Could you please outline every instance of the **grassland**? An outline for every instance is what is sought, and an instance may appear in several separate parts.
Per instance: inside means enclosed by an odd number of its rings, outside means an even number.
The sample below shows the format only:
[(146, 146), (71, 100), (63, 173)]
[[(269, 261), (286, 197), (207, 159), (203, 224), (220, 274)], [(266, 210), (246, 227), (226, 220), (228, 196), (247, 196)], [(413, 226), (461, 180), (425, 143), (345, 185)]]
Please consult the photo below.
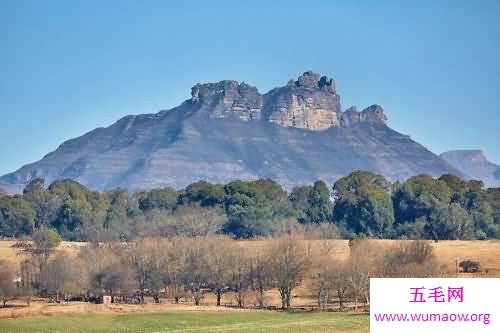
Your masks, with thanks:
[[(229, 294), (223, 296), (222, 307), (214, 307), (215, 301), (213, 294), (207, 294), (201, 307), (197, 307), (189, 303), (176, 305), (166, 301), (161, 304), (155, 304), (149, 299), (145, 305), (115, 304), (108, 306), (79, 302), (72, 302), (59, 304), (49, 303), (44, 299), (35, 299), (28, 307), (23, 300), (16, 300), (9, 303), (10, 307), (0, 309), (0, 332), (62, 332), (223, 332), (337, 332), (368, 333), (369, 315), (358, 313), (319, 312), (307, 312), (289, 313), (277, 311), (261, 311), (253, 309), (235, 309), (236, 304), (234, 298)], [(479, 275), (489, 277), (500, 277), (500, 240), (489, 240), (487, 241), (440, 241), (431, 243), (444, 275), (455, 276), (455, 262), (468, 259), (479, 261), (483, 270)], [(344, 240), (311, 241), (312, 256), (323, 247), (328, 247), (331, 255), (339, 259), (345, 259), (349, 254), (348, 242)], [(297, 288), (292, 304), (295, 308), (310, 309), (316, 302), (305, 285)], [(19, 263), (24, 257), (11, 247), (15, 243), (10, 241), (0, 241), (0, 257)], [(83, 243), (63, 242), (58, 249), (67, 253), (76, 254)], [(266, 304), (279, 306), (279, 295), (274, 291), (267, 296)], [(240, 245), (246, 247), (258, 246), (264, 241), (241, 241)], [(395, 241), (389, 240), (371, 240), (378, 245), (391, 247)], [(458, 275), (472, 277), (470, 273)]]
[(73, 333), (84, 332), (88, 333), (115, 332), (247, 332), (286, 332), (291, 333), (298, 332), (336, 332), (367, 333), (369, 329), (369, 316), (365, 314), (333, 313), (324, 312), (308, 313), (289, 313), (269, 311), (248, 311), (214, 311), (124, 314), (111, 315), (105, 314), (68, 315), (21, 318), (0, 320), (0, 331), (6, 333), (20, 333), (24, 332), (37, 333), (57, 332), (62, 333), (69, 332)]
[[(500, 240), (475, 240), (473, 241), (447, 241), (431, 242), (435, 254), (441, 264), (447, 273), (454, 274), (456, 261), (469, 260), (474, 260), (480, 262), (483, 271), (488, 271), (487, 276), (492, 277), (500, 277)], [(348, 240), (331, 240), (329, 241), (310, 241), (313, 252), (321, 247), (329, 246), (331, 255), (341, 260), (346, 258), (349, 254)], [(7, 259), (19, 264), (23, 257), (19, 252), (12, 248), (14, 241), (0, 241), (0, 258)], [(85, 243), (75, 242), (62, 242), (58, 250), (69, 253), (76, 254)], [(388, 246), (392, 245), (399, 241), (389, 240), (372, 240), (372, 242)], [(263, 241), (241, 241), (241, 246), (257, 246)]]

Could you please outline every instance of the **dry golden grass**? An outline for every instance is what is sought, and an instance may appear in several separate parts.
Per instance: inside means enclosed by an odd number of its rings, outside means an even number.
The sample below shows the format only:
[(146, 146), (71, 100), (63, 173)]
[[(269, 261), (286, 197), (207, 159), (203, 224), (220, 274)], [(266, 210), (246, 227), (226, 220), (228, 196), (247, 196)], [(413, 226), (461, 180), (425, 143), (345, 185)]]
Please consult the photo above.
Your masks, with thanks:
[(107, 305), (82, 302), (71, 302), (49, 303), (44, 299), (34, 299), (29, 306), (24, 302), (20, 300), (10, 301), (8, 308), (0, 308), (0, 319), (39, 316), (69, 315), (70, 314), (104, 314), (137, 313), (173, 312), (196, 311), (222, 311), (226, 312), (235, 311), (252, 311), (249, 309), (242, 309), (224, 306), (220, 307), (216, 307), (214, 302), (204, 302), (204, 304), (199, 306), (195, 306), (191, 304), (173, 304), (166, 300), (160, 304), (155, 304), (152, 299), (146, 299), (146, 304), (113, 304)]
[[(22, 251), (12, 246), (18, 242), (9, 240), (8, 241), (2, 240), (0, 242), (0, 258), (9, 260), (14, 263), (19, 264), (24, 259), (26, 254)], [(76, 254), (82, 246), (84, 246), (88, 243), (80, 242), (62, 242), (56, 250), (72, 254)]]
[[(56, 304), (51, 304), (44, 300), (34, 300), (29, 308), (21, 299), (11, 302), (11, 307), (0, 309), (0, 318), (30, 317), (40, 315), (51, 316), (61, 314), (90, 314), (142, 313), (171, 311), (243, 311), (236, 308), (237, 303), (233, 295), (229, 294), (223, 295), (222, 302), (223, 307), (215, 307), (215, 296), (209, 293), (205, 297), (201, 306), (197, 307), (190, 304), (173, 304), (168, 300), (161, 304), (154, 304), (152, 300), (148, 300), (148, 304), (142, 305), (116, 304), (108, 306), (76, 302)], [(489, 240), (487, 241), (446, 241), (432, 242), (435, 254), (439, 261), (443, 272), (450, 276), (455, 276), (455, 263), (464, 260), (472, 260), (479, 261), (483, 270), (480, 276), (500, 277), (500, 240)], [(347, 258), (349, 254), (348, 240), (330, 240), (328, 241), (307, 241), (312, 256), (325, 252), (341, 260)], [(308, 308), (316, 305), (316, 301), (311, 296), (306, 284), (295, 290), (292, 305), (296, 307)], [(13, 248), (14, 241), (0, 241), (0, 257), (19, 263), (25, 255)], [(76, 254), (85, 243), (63, 242), (56, 250)], [(279, 307), (280, 301), (278, 292), (274, 290), (267, 294), (266, 304)], [(375, 247), (392, 247), (399, 241), (387, 240), (371, 240)], [(249, 247), (257, 247), (263, 245), (265, 241), (239, 241), (240, 246)], [(255, 303), (250, 295), (247, 303), (250, 307)], [(470, 274), (461, 274), (461, 276), (473, 276)]]
[[(483, 271), (482, 275), (486, 275), (489, 277), (500, 277), (500, 240), (475, 240), (471, 241), (465, 240), (463, 241), (445, 241), (431, 242), (436, 257), (444, 269), (443, 273), (454, 275), (456, 263), (465, 260), (473, 260), (479, 262)], [(341, 260), (346, 259), (349, 254), (348, 240), (313, 240), (311, 241), (304, 241), (310, 244), (312, 256), (320, 253), (326, 251), (332, 256)], [(369, 240), (379, 247), (385, 247), (389, 248), (403, 241), (395, 240)], [(241, 246), (261, 246), (265, 241), (240, 241)]]
[[(488, 271), (487, 276), (491, 276), (500, 277), (500, 240), (485, 240), (483, 241), (475, 240), (473, 241), (447, 241), (431, 242), (434, 252), (440, 263), (445, 269), (447, 274), (455, 274), (455, 269), (456, 261), (469, 260), (474, 260), (480, 262), (483, 271)], [(309, 244), (311, 251), (311, 255), (328, 252), (332, 256), (341, 260), (346, 258), (349, 254), (348, 240), (313, 240), (311, 241), (304, 241)], [(18, 250), (12, 248), (16, 241), (0, 241), (0, 258), (12, 260), (15, 263), (19, 263), (23, 258), (24, 254)], [(80, 248), (86, 244), (81, 242), (62, 242), (57, 250), (69, 253), (76, 254)], [(240, 246), (257, 247), (262, 246), (267, 240), (239, 241)], [(370, 240), (376, 245), (390, 247), (401, 241), (391, 240)]]

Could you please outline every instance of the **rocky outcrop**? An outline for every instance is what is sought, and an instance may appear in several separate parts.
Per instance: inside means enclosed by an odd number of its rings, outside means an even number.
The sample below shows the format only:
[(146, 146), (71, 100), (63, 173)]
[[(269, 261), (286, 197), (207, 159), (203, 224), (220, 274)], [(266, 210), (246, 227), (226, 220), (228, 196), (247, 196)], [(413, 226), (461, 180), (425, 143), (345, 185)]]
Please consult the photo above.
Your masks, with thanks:
[(191, 102), (203, 110), (207, 110), (210, 118), (218, 118), (237, 117), (242, 120), (246, 121), (251, 120), (257, 120), (261, 118), (262, 96), (256, 88), (245, 83), (238, 84), (238, 81), (226, 80), (216, 83), (198, 84), (192, 87), (191, 96), (192, 94)]
[(481, 180), (488, 187), (496, 187), (500, 186), (500, 166), (489, 161), (486, 157), (483, 151), (475, 149), (469, 150), (455, 150), (442, 153), (439, 156), (451, 165), (465, 174), (467, 178)]
[(359, 112), (355, 106), (350, 107), (345, 111), (342, 114), (340, 122), (341, 126), (349, 126), (360, 123), (364, 122), (385, 124), (387, 119), (384, 113), (383, 108), (379, 105), (374, 104), (366, 108)]
[(335, 80), (311, 71), (306, 71), (296, 80), (290, 80), (286, 86), (275, 88), (262, 96), (255, 87), (244, 83), (240, 84), (236, 81), (230, 80), (221, 81), (217, 83), (198, 84), (193, 87), (191, 93), (191, 103), (208, 114), (208, 118), (227, 118), (236, 117), (244, 121), (257, 120), (264, 120), (285, 127), (292, 127), (313, 130), (324, 130), (332, 127), (347, 126), (363, 122), (370, 122), (385, 123), (386, 119), (382, 108), (378, 105), (373, 105), (359, 112), (353, 106), (344, 112), (341, 111), (340, 97), (336, 92)]
[(274, 89), (264, 95), (264, 105), (263, 110), (264, 118), (273, 123), (286, 127), (291, 127), (302, 128), (312, 130), (323, 130), (332, 127), (339, 126), (339, 122), (341, 114), (340, 96), (336, 95), (336, 89), (334, 80), (310, 71), (303, 73), (296, 81), (290, 80), (286, 86)]

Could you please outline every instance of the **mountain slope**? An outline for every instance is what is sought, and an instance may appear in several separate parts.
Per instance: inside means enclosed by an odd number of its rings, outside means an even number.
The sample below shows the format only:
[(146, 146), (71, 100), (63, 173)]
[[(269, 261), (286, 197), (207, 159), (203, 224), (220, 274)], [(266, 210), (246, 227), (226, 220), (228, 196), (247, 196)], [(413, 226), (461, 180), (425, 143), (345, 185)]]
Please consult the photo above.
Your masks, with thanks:
[(500, 166), (489, 161), (481, 150), (454, 150), (440, 154), (440, 157), (446, 161), (451, 165), (473, 179), (482, 180), (487, 187), (500, 187)]
[(338, 178), (358, 169), (369, 170), (383, 175), (393, 180), (401, 180), (416, 174), (425, 173), (436, 175), (447, 173), (462, 174), (421, 145), (388, 127), (383, 109), (376, 104), (358, 112), (353, 106), (342, 113), (334, 81), (311, 72), (306, 72), (296, 80), (262, 95), (251, 85), (230, 81), (195, 85), (192, 89), (192, 97), (175, 108), (157, 113), (124, 117), (109, 127), (96, 129), (82, 136), (65, 142), (39, 161), (25, 166), (0, 178), (0, 187), (21, 187), (35, 177), (45, 178), (47, 182), (62, 178), (72, 178), (94, 189), (107, 189), (120, 186), (132, 189), (159, 187), (169, 185), (179, 188), (201, 179), (213, 182), (225, 182), (235, 179), (273, 178), (288, 188), (320, 179), (332, 183)]

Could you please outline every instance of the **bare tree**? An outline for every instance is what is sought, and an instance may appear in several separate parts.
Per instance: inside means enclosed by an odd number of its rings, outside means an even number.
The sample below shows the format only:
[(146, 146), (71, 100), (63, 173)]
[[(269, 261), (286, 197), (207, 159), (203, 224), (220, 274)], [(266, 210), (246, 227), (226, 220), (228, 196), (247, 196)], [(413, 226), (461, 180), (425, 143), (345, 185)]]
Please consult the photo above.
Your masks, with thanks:
[(201, 237), (213, 235), (220, 231), (226, 220), (224, 213), (219, 207), (211, 208), (206, 208), (191, 204), (192, 205), (182, 205), (178, 207), (170, 217), (167, 228), (167, 234), (172, 235), (190, 237)]
[(77, 277), (78, 271), (76, 271), (72, 258), (69, 258), (67, 254), (62, 253), (58, 253), (45, 265), (41, 273), (42, 279), (42, 283), (41, 285), (45, 292), (52, 296), (55, 296), (55, 299), (58, 303), (61, 295), (64, 299), (70, 293), (78, 293), (79, 291), (75, 282)]
[(32, 242), (21, 241), (13, 245), (13, 247), (29, 255), (30, 264), (33, 268), (31, 277), (32, 279), (31, 283), (34, 288), (39, 289), (42, 282), (40, 275), (48, 261), (50, 256), (55, 252), (55, 250), (62, 240), (58, 233), (55, 230), (43, 227), (35, 232), (32, 237)]
[(166, 291), (169, 297), (173, 299), (175, 303), (179, 303), (180, 299), (186, 295), (186, 290), (183, 279), (184, 277), (184, 265), (186, 258), (186, 248), (187, 250), (186, 240), (182, 238), (173, 238), (166, 244), (164, 249), (166, 260), (166, 264), (163, 269), (164, 271), (164, 282), (166, 287)]
[(279, 221), (273, 225), (272, 233), (273, 237), (281, 237), (286, 235), (290, 236), (291, 235), (296, 235), (294, 236), (301, 235), (301, 237), (304, 233), (304, 225), (300, 224), (296, 219), (285, 219), (280, 221)]
[(267, 246), (263, 248), (257, 248), (251, 253), (250, 260), (250, 280), (251, 288), (256, 297), (258, 307), (264, 308), (265, 304), (265, 295), (273, 286), (273, 271), (270, 248), (269, 251)]
[(131, 296), (132, 291), (136, 289), (135, 283), (132, 283), (132, 273), (128, 266), (124, 264), (124, 261), (122, 253), (126, 253), (125, 249), (119, 245), (115, 247), (107, 245), (100, 246), (94, 244), (82, 248), (78, 256), (75, 260), (78, 266), (79, 272), (77, 282), (87, 299), (93, 298), (96, 301), (100, 301), (104, 293), (111, 295), (113, 303), (115, 300), (117, 294)]
[(148, 289), (152, 292), (155, 302), (160, 303), (160, 291), (163, 287), (163, 274), (162, 270), (163, 264), (162, 241), (158, 239), (142, 239), (127, 245), (125, 263), (132, 270), (139, 292), (140, 302), (144, 303), (145, 290)]
[(429, 241), (419, 240), (414, 241), (401, 241), (391, 248), (386, 251), (378, 275), (390, 277), (411, 277), (418, 278), (431, 277), (439, 275), (439, 265), (435, 256), (434, 256), (432, 247)]
[(335, 266), (337, 267), (332, 272), (331, 279), (333, 287), (336, 293), (339, 300), (339, 310), (343, 312), (344, 304), (345, 300), (346, 300), (349, 287), (348, 273), (348, 265), (343, 262), (338, 262)]
[(344, 266), (346, 276), (354, 301), (355, 310), (357, 310), (358, 302), (361, 298), (367, 305), (369, 302), (369, 279), (373, 276), (377, 266), (384, 254), (384, 250), (379, 246), (368, 239), (364, 238), (350, 243), (350, 255)]
[(216, 297), (216, 305), (220, 307), (222, 294), (228, 291), (228, 287), (231, 282), (232, 277), (231, 274), (231, 265), (234, 264), (231, 259), (234, 249), (231, 239), (225, 236), (214, 236), (212, 237), (204, 238), (203, 241), (204, 256), (206, 268), (206, 287), (214, 293)]
[(271, 259), (273, 268), (273, 281), (281, 296), (282, 309), (290, 309), (291, 305), (292, 291), (301, 284), (310, 265), (307, 248), (303, 241), (299, 237), (293, 236), (284, 236), (274, 240), (274, 244), (271, 248), (273, 255)]
[(311, 277), (310, 284), (312, 294), (314, 295), (317, 301), (319, 308), (324, 309), (328, 304), (330, 300), (333, 288), (334, 275), (335, 263), (330, 257), (326, 256), (322, 256), (315, 261), (315, 265), (314, 272)]
[(326, 240), (339, 239), (340, 237), (337, 226), (332, 223), (312, 223), (304, 225), (304, 235), (305, 239), (316, 240)]
[(195, 305), (199, 305), (204, 297), (207, 278), (207, 272), (206, 261), (204, 257), (206, 254), (204, 251), (203, 244), (204, 238), (200, 237), (190, 238), (186, 240), (183, 256), (184, 257), (182, 271), (183, 272), (182, 281), (186, 288), (190, 293)]
[(252, 273), (251, 256), (240, 246), (237, 245), (232, 247), (228, 270), (230, 274), (228, 282), (230, 290), (234, 292), (234, 296), (239, 307), (242, 308), (245, 306), (246, 300), (252, 281)]
[(0, 258), (0, 300), (2, 303), (3, 307), (6, 307), (6, 303), (11, 300), (15, 298), (16, 294), (16, 286), (14, 282), (15, 277), (15, 273), (14, 266), (8, 261)]

